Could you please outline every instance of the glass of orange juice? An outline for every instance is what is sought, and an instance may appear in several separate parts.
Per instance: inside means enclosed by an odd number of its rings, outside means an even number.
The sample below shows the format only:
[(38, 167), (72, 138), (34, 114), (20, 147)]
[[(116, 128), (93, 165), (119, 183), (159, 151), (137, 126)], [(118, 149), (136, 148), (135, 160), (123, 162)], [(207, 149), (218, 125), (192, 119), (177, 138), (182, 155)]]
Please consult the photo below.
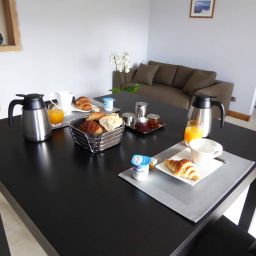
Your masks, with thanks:
[(52, 103), (48, 105), (48, 114), (50, 123), (52, 126), (53, 127), (59, 127), (63, 123), (64, 117), (64, 112), (62, 108), (57, 104), (54, 104)]
[(201, 138), (203, 137), (203, 133), (202, 126), (198, 121), (194, 120), (190, 120), (187, 125), (185, 129), (184, 138), (184, 140), (187, 146), (192, 140), (197, 138)]

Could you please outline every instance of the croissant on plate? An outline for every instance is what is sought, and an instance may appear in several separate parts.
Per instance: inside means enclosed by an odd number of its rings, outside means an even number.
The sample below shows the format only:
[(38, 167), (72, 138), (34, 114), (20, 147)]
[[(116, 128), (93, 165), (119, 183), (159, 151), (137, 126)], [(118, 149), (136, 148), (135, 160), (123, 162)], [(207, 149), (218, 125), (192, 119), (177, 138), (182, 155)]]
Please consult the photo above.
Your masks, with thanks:
[(80, 109), (87, 111), (88, 111), (92, 110), (92, 106), (91, 101), (90, 99), (84, 96), (82, 96), (78, 98), (75, 102), (75, 106)]
[(198, 171), (195, 167), (192, 162), (186, 159), (182, 159), (180, 160), (165, 160), (165, 164), (167, 168), (171, 171), (173, 175), (179, 176), (184, 178), (196, 181), (200, 179), (200, 176)]

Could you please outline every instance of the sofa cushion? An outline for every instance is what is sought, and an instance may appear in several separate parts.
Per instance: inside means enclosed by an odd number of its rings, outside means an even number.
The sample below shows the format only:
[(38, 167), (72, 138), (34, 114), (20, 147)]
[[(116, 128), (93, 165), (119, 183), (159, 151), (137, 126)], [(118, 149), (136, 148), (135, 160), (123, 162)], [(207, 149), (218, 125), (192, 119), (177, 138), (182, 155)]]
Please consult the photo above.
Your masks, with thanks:
[(158, 69), (154, 78), (154, 82), (167, 85), (170, 86), (172, 86), (173, 81), (177, 70), (177, 65), (175, 65), (163, 63), (153, 61), (149, 61), (148, 65), (159, 65), (159, 69)]
[(217, 74), (215, 73), (217, 72), (209, 71), (195, 70), (194, 72), (185, 85), (183, 89), (184, 92), (190, 94), (190, 95), (197, 91), (197, 90), (211, 86), (214, 82)]
[(153, 80), (157, 71), (159, 67), (159, 65), (146, 65), (141, 63), (136, 73), (135, 74), (134, 79), (133, 79), (135, 82), (142, 83), (150, 85), (152, 85)]
[(175, 78), (173, 84), (174, 87), (177, 88), (182, 89), (185, 85), (188, 80), (193, 73), (195, 69), (189, 67), (183, 66), (178, 66), (178, 67)]
[(164, 85), (153, 83), (153, 85), (152, 86), (146, 85), (142, 86), (138, 91), (137, 93), (140, 94), (153, 98), (160, 101), (161, 102), (181, 108), (188, 109), (190, 100), (190, 97), (181, 90), (176, 88)]

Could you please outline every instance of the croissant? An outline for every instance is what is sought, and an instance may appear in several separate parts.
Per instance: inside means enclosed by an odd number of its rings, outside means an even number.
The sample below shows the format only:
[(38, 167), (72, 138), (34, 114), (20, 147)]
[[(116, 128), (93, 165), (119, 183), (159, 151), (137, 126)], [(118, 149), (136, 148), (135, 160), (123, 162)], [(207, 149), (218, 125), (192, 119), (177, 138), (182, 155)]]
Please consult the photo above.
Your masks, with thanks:
[(99, 125), (96, 121), (86, 121), (80, 125), (79, 129), (82, 131), (91, 135), (97, 136), (102, 134), (104, 131), (105, 130), (101, 127), (100, 123)]
[(75, 106), (80, 109), (87, 111), (93, 110), (92, 109), (91, 100), (89, 98), (82, 96), (83, 97), (79, 97), (75, 102)]
[(174, 175), (182, 177), (188, 179), (196, 181), (200, 179), (200, 176), (198, 170), (194, 167), (193, 163), (186, 159), (183, 159), (179, 160), (165, 160), (165, 164), (166, 166)]
[(87, 97), (83, 96), (79, 97), (76, 101), (76, 103), (84, 102), (88, 102), (91, 103), (91, 99)]

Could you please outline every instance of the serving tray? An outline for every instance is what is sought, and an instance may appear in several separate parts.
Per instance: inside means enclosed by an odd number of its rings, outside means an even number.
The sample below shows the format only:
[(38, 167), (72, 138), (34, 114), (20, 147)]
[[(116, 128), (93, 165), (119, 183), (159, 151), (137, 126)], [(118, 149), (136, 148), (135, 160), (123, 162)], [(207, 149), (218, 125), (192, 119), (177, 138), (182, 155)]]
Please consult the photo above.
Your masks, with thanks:
[[(133, 169), (131, 168), (119, 174), (119, 176), (139, 189), (166, 206), (192, 221), (197, 222), (211, 210), (229, 191), (236, 186), (237, 182), (248, 173), (249, 169), (255, 164), (251, 161), (224, 151), (221, 157), (229, 162), (229, 164), (224, 164), (206, 178), (204, 179), (195, 186), (191, 186), (155, 168), (154, 170), (149, 172), (148, 180), (142, 181), (138, 181), (133, 178)], [(175, 155), (185, 148), (184, 142), (181, 142), (161, 152), (153, 157), (157, 159), (159, 163)]]
[(131, 126), (125, 125), (126, 127), (141, 134), (142, 134), (146, 135), (154, 132), (162, 128), (167, 124), (165, 123), (160, 122), (159, 125), (159, 127), (157, 128), (151, 129), (147, 131), (141, 131), (135, 128), (135, 124), (134, 124)]

